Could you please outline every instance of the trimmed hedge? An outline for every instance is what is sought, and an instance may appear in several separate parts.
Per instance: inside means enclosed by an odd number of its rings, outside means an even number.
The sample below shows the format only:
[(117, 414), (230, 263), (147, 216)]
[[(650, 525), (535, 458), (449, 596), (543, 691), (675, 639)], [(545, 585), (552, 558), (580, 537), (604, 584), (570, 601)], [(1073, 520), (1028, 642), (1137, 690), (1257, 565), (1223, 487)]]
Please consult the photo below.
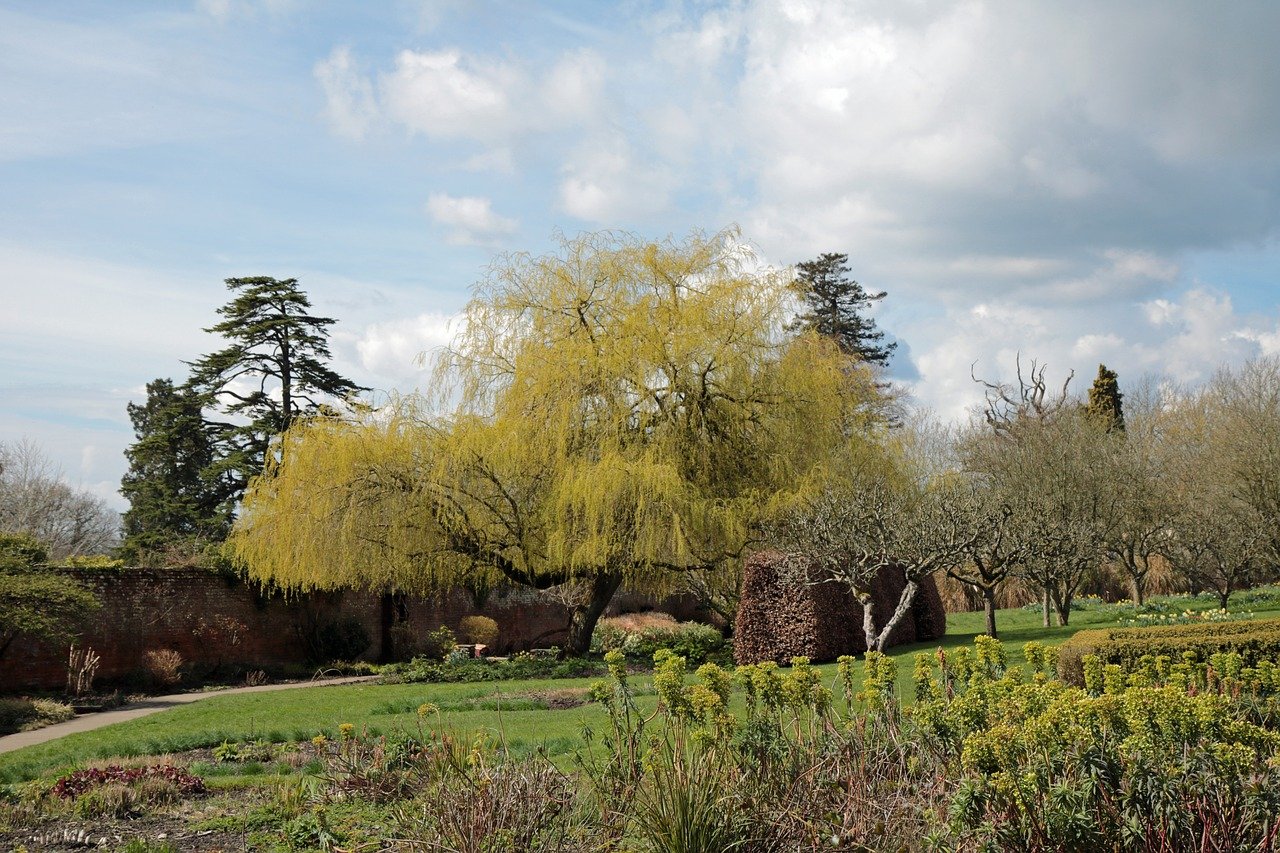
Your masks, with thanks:
[(1103, 664), (1118, 664), (1126, 671), (1134, 671), (1143, 656), (1167, 656), (1177, 663), (1187, 651), (1193, 653), (1198, 661), (1206, 661), (1216, 653), (1239, 652), (1245, 666), (1255, 666), (1259, 661), (1280, 659), (1280, 619), (1136, 628), (1096, 629), (1080, 631), (1060, 647), (1058, 670), (1060, 678), (1069, 684), (1080, 686), (1084, 684), (1083, 660), (1084, 655), (1096, 655)]
[[(844, 654), (862, 654), (866, 649), (861, 606), (844, 584), (822, 580), (818, 569), (801, 558), (789, 558), (778, 551), (762, 551), (746, 559), (734, 633), (734, 659), (739, 665), (773, 661), (783, 664), (798, 656), (817, 662), (831, 661)], [(892, 646), (938, 639), (946, 633), (946, 614), (933, 578), (926, 578), (920, 587), (911, 612), (894, 628), (887, 645)], [(902, 568), (890, 568), (876, 577), (874, 588), (879, 628), (893, 612), (906, 582)]]

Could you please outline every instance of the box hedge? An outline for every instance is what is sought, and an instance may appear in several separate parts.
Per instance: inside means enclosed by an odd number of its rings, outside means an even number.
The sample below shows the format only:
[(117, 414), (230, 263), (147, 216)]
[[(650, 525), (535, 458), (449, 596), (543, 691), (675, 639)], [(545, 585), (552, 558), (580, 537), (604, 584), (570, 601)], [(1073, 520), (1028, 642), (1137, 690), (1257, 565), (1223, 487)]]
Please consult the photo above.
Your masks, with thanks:
[(1096, 629), (1080, 631), (1060, 647), (1059, 662), (1059, 676), (1071, 685), (1082, 686), (1084, 681), (1082, 660), (1085, 655), (1094, 654), (1105, 664), (1118, 664), (1126, 671), (1134, 670), (1143, 656), (1167, 656), (1179, 662), (1185, 653), (1192, 652), (1198, 661), (1207, 661), (1214, 653), (1239, 652), (1245, 666), (1254, 666), (1259, 660), (1280, 660), (1280, 619), (1268, 620), (1136, 628)]

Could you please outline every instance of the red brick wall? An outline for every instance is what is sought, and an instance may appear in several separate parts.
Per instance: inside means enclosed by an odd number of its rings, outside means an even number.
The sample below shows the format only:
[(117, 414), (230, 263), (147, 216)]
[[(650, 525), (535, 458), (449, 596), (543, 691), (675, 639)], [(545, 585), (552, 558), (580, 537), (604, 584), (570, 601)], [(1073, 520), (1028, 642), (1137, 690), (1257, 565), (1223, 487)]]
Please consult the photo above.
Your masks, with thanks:
[[(267, 595), (237, 579), (202, 570), (123, 569), (110, 571), (71, 571), (90, 586), (103, 605), (82, 629), (79, 646), (93, 649), (101, 658), (97, 681), (105, 685), (140, 671), (144, 655), (148, 650), (175, 649), (189, 662), (208, 666), (238, 664), (267, 668), (305, 663), (307, 656), (303, 635), (307, 625), (351, 618), (361, 623), (374, 643), (363, 656), (374, 660), (383, 653), (383, 600), (375, 593), (352, 591), (295, 596)], [(470, 614), (483, 614), (496, 620), (501, 630), (496, 652), (551, 646), (563, 640), (568, 611), (549, 596), (525, 588), (491, 593), (479, 608), (469, 593), (457, 592), (438, 600), (410, 599), (403, 602), (410, 622), (423, 632), (447, 625), (457, 631), (460, 620)], [(56, 689), (65, 685), (67, 649), (20, 635), (0, 660), (0, 693), (25, 689)], [(228, 632), (213, 627), (228, 620), (246, 626), (233, 644)]]

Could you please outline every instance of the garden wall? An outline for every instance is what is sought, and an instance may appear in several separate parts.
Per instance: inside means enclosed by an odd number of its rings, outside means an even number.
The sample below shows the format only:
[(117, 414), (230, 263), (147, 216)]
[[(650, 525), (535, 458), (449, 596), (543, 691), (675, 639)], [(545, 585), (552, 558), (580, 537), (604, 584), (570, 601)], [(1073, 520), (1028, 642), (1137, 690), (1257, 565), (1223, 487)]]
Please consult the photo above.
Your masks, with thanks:
[[(479, 606), (468, 592), (457, 592), (440, 599), (392, 599), (372, 593), (351, 591), (294, 596), (268, 595), (239, 579), (200, 569), (123, 569), (106, 571), (67, 570), (91, 587), (103, 606), (82, 630), (79, 646), (93, 649), (101, 658), (98, 680), (101, 684), (126, 679), (137, 673), (147, 650), (175, 649), (189, 662), (208, 669), (241, 665), (267, 669), (303, 665), (308, 659), (306, 636), (315, 626), (352, 619), (363, 627), (373, 643), (362, 657), (378, 659), (389, 641), (387, 629), (398, 610), (418, 629), (426, 632), (444, 624), (456, 630), (462, 617), (474, 614), (489, 616), (498, 622), (501, 634), (495, 650), (501, 652), (554, 645), (564, 640), (568, 610), (548, 595), (525, 589), (491, 592)], [(0, 693), (25, 689), (56, 689), (65, 685), (67, 648), (20, 635), (0, 660)]]

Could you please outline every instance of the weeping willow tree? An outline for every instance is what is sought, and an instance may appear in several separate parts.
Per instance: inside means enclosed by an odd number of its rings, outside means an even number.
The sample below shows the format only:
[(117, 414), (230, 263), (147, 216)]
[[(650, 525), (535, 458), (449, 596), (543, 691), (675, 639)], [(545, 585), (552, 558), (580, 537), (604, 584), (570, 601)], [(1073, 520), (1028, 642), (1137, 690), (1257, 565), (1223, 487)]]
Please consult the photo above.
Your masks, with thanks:
[(832, 461), (881, 422), (875, 379), (832, 344), (812, 334), (789, 335), (783, 330), (790, 299), (784, 278), (760, 267), (734, 230), (658, 243), (610, 232), (565, 239), (554, 255), (505, 255), (475, 289), (456, 341), (438, 360), (435, 395), (407, 399), (358, 421), (321, 419), (296, 423), (284, 436), (279, 460), (251, 485), (229, 544), (257, 578), (297, 588), (360, 586), (416, 592), (506, 582), (542, 589), (568, 585), (575, 593), (566, 652), (585, 652), (597, 620), (620, 585), (660, 592), (678, 588), (684, 575), (722, 573), (753, 542), (763, 518), (819, 486)]

